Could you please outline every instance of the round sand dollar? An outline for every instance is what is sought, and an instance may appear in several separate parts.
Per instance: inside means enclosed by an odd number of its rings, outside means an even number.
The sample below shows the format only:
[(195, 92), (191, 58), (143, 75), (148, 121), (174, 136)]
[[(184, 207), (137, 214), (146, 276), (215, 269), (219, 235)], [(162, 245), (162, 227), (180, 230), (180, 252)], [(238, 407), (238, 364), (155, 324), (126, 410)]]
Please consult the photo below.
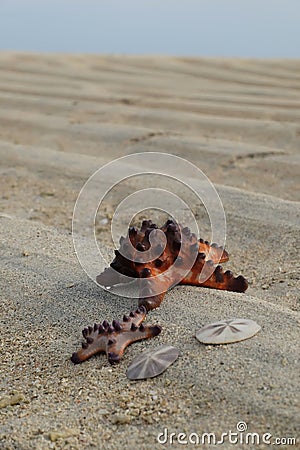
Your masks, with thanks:
[(201, 343), (208, 344), (227, 344), (241, 341), (252, 337), (258, 333), (261, 328), (255, 321), (248, 319), (239, 319), (235, 319), (225, 320), (206, 325), (197, 331), (196, 332), (196, 337)]
[(152, 378), (162, 373), (178, 358), (179, 354), (179, 350), (172, 346), (166, 345), (162, 345), (155, 348), (144, 352), (140, 355), (135, 358), (130, 365), (127, 370), (127, 377), (132, 380), (144, 379), (148, 378)]

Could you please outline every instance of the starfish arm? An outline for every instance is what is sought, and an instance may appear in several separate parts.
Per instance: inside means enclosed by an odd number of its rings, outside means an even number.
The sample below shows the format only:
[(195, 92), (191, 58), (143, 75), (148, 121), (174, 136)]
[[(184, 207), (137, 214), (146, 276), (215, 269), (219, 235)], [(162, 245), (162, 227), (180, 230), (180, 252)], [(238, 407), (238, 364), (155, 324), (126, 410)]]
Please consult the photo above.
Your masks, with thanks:
[(144, 275), (146, 270), (147, 278), (140, 277), (140, 283), (139, 306), (143, 306), (146, 308), (147, 312), (154, 309), (158, 308), (162, 302), (166, 294), (166, 292), (179, 282), (182, 278), (179, 269), (175, 274), (175, 269), (172, 277), (166, 273), (162, 272), (159, 268), (149, 266), (152, 268), (144, 268)]
[(137, 327), (139, 327), (144, 320), (146, 316), (147, 312), (145, 308), (143, 306), (139, 306), (134, 312), (132, 310), (128, 316), (124, 315), (123, 317), (123, 321), (120, 323), (122, 332), (131, 330), (132, 324), (133, 324)]
[(146, 297), (140, 296), (139, 301), (139, 306), (144, 306), (148, 312), (149, 311), (158, 308), (162, 302), (166, 293), (166, 291), (163, 292), (157, 295)]
[(98, 335), (98, 331), (90, 333), (86, 341), (82, 343), (82, 348), (78, 351), (72, 354), (71, 361), (76, 364), (83, 362), (90, 358), (92, 356), (102, 352), (106, 352), (106, 344), (107, 340), (106, 336)]
[(138, 328), (132, 327), (131, 331), (126, 331), (115, 338), (112, 337), (107, 344), (107, 352), (108, 360), (112, 365), (120, 361), (127, 346), (134, 342), (145, 339), (151, 338), (157, 335), (161, 332), (161, 328), (157, 325), (153, 326), (141, 324)]
[(237, 277), (234, 277), (231, 271), (227, 271), (224, 273), (222, 266), (217, 266), (214, 270), (209, 276), (209, 274), (213, 265), (213, 261), (208, 261), (203, 263), (201, 270), (199, 270), (199, 264), (197, 267), (197, 262), (186, 277), (181, 281), (181, 284), (190, 284), (192, 285), (218, 289), (239, 292), (244, 292), (248, 287), (248, 283), (246, 279), (241, 275)]
[(123, 283), (127, 283), (133, 280), (131, 279), (133, 278), (127, 277), (127, 276), (117, 272), (117, 271), (110, 267), (108, 267), (100, 274), (96, 277), (96, 280), (99, 285), (107, 287), (109, 286), (113, 286), (117, 284)]
[(215, 264), (227, 262), (229, 260), (229, 256), (227, 252), (222, 246), (218, 246), (217, 244), (213, 243), (214, 244), (209, 244), (209, 242), (202, 239), (200, 239), (199, 242), (199, 249), (198, 253), (201, 254), (205, 254), (207, 260), (212, 260)]

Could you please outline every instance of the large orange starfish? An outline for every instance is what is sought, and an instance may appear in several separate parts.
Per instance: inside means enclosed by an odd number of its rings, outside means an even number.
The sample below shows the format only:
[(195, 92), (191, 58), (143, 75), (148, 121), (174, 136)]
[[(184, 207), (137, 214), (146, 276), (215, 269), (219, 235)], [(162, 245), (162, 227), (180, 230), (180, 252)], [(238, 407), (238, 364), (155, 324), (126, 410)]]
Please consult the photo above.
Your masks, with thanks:
[(148, 311), (159, 307), (167, 291), (177, 284), (189, 284), (197, 286), (240, 292), (244, 292), (248, 286), (247, 280), (242, 276), (234, 277), (231, 271), (224, 272), (221, 266), (216, 264), (228, 261), (229, 257), (227, 252), (222, 247), (200, 239), (186, 227), (177, 224), (172, 220), (168, 220), (160, 229), (150, 220), (143, 220), (140, 230), (135, 227), (130, 227), (127, 236), (120, 239), (120, 249), (115, 251), (115, 257), (110, 266), (97, 276), (97, 281), (100, 285), (108, 287), (116, 284), (129, 282), (134, 278), (140, 281), (139, 305), (145, 306)]

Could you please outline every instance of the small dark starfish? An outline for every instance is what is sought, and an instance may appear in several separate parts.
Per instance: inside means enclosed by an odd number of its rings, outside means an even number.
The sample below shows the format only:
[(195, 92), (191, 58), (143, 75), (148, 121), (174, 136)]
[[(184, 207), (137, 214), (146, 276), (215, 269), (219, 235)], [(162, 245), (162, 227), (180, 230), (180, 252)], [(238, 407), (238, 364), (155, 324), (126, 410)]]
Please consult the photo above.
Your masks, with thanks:
[(139, 299), (139, 306), (143, 305), (148, 311), (159, 307), (167, 291), (177, 284), (189, 284), (197, 286), (240, 292), (244, 292), (248, 286), (247, 280), (242, 276), (234, 277), (231, 271), (224, 272), (221, 266), (216, 264), (228, 261), (229, 257), (223, 247), (198, 238), (188, 227), (183, 227), (172, 220), (168, 220), (160, 229), (150, 220), (143, 220), (140, 231), (135, 227), (129, 228), (127, 237), (120, 237), (120, 250), (115, 250), (115, 258), (110, 265), (97, 278), (97, 282), (103, 286), (111, 286), (132, 281), (133, 278), (138, 279), (140, 284)]
[(92, 327), (85, 328), (82, 333), (87, 342), (82, 342), (82, 349), (72, 355), (71, 359), (73, 363), (77, 364), (86, 360), (97, 353), (103, 352), (107, 353), (108, 361), (112, 364), (119, 362), (124, 352), (125, 348), (133, 342), (153, 337), (159, 334), (161, 330), (160, 326), (143, 325), (142, 323), (146, 316), (146, 311), (145, 307), (141, 306), (134, 312), (130, 312), (129, 316), (124, 315), (122, 323), (114, 320), (111, 325), (105, 320), (100, 324), (96, 324)]

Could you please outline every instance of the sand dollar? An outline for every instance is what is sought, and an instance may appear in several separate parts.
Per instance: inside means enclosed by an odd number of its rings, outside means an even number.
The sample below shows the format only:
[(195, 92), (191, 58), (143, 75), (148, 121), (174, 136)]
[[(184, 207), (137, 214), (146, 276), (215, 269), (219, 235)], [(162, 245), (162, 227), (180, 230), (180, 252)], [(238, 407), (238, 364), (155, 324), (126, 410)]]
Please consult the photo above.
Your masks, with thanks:
[(140, 355), (135, 358), (130, 365), (127, 370), (127, 377), (132, 380), (144, 379), (148, 378), (152, 378), (162, 373), (178, 358), (179, 354), (179, 350), (173, 346), (167, 345), (161, 345), (155, 348), (144, 352)]
[(250, 319), (233, 319), (225, 320), (209, 324), (196, 331), (196, 337), (201, 343), (208, 344), (227, 344), (241, 341), (252, 337), (260, 331), (261, 327), (254, 321)]

